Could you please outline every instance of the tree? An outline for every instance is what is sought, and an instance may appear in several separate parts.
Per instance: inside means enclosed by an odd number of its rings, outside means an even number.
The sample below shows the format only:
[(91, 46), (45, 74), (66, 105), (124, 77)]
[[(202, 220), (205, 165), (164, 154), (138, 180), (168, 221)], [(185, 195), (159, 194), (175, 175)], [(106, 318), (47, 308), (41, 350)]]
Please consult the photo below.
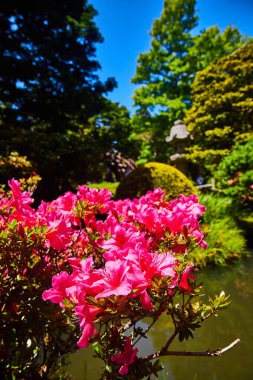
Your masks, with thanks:
[[(78, 178), (83, 183), (85, 179), (89, 182), (99, 182), (106, 179), (109, 169), (107, 157), (107, 153), (112, 150), (121, 152), (126, 157), (131, 157), (135, 158), (137, 155), (137, 148), (135, 143), (130, 140), (131, 128), (131, 123), (130, 114), (125, 106), (121, 106), (117, 103), (113, 103), (106, 99), (104, 109), (100, 114), (95, 115), (89, 119), (89, 124), (82, 128), (81, 133), (77, 132), (75, 135), (75, 140), (76, 146), (69, 154), (66, 164), (72, 167), (71, 177), (74, 182), (72, 188), (76, 188)], [(83, 161), (83, 165), (79, 164)]]
[(135, 90), (133, 98), (137, 110), (134, 116), (133, 121), (136, 127), (136, 133), (140, 139), (144, 142), (144, 146), (151, 146), (145, 155), (144, 159), (152, 156), (160, 160), (161, 152), (165, 145), (164, 140), (165, 134), (168, 130), (169, 125), (173, 119), (182, 117), (189, 96), (188, 83), (188, 75), (185, 58), (188, 50), (192, 45), (193, 41), (190, 32), (197, 24), (198, 17), (195, 14), (195, 0), (165, 0), (164, 4), (164, 8), (160, 19), (155, 20), (150, 34), (152, 37), (151, 48), (149, 52), (144, 53), (139, 56), (136, 72), (132, 82), (142, 86)]
[(134, 129), (134, 137), (142, 141), (142, 161), (153, 159), (164, 161), (168, 160), (165, 153), (168, 149), (163, 140), (176, 119), (182, 119), (186, 111), (191, 106), (191, 84), (197, 72), (205, 67), (216, 59), (230, 53), (246, 42), (237, 29), (229, 26), (222, 34), (218, 27), (212, 27), (203, 31), (198, 35), (193, 36), (193, 30), (197, 24), (198, 18), (195, 7), (196, 0), (164, 0), (164, 7), (161, 17), (154, 22), (151, 33), (152, 40), (150, 51), (139, 55), (136, 74), (131, 81), (139, 86), (134, 93), (133, 99), (137, 109), (133, 117)]
[(194, 138), (194, 145), (189, 148), (189, 153), (186, 157), (197, 163), (201, 162), (204, 167), (213, 173), (221, 159), (228, 154), (236, 142), (245, 140), (252, 134), (253, 118), (253, 87), (252, 83), (253, 73), (253, 44), (249, 43), (239, 49), (231, 54), (222, 58), (198, 73), (193, 83), (192, 89), (193, 103), (184, 120), (188, 127)]
[(233, 207), (237, 206), (240, 211), (240, 215), (244, 211), (252, 212), (253, 196), (253, 137), (243, 144), (236, 144), (228, 156), (225, 157), (220, 163), (215, 174), (215, 177), (217, 181), (217, 186), (222, 189), (224, 193), (233, 199)]
[(205, 29), (198, 35), (194, 36), (193, 40), (194, 42), (193, 46), (191, 47), (187, 56), (187, 59), (193, 71), (193, 74), (190, 80), (191, 84), (197, 72), (202, 70), (210, 64), (218, 59), (231, 53), (252, 39), (248, 37), (242, 35), (236, 27), (229, 25), (222, 33), (218, 27), (219, 26), (212, 26)]
[(132, 129), (130, 114), (129, 110), (124, 106), (117, 103), (113, 103), (107, 100), (107, 108), (99, 115), (95, 115), (91, 120), (91, 124), (95, 126), (96, 129), (99, 129), (101, 140), (103, 146), (105, 151), (112, 149), (120, 151), (124, 156), (130, 156), (135, 158), (138, 152), (137, 146), (134, 141), (131, 140), (130, 136)]
[(84, 137), (90, 127), (89, 119), (109, 108), (105, 95), (115, 87), (116, 83), (114, 79), (110, 78), (103, 84), (99, 79), (97, 73), (100, 66), (95, 57), (95, 44), (104, 41), (93, 20), (96, 12), (87, 0), (39, 1), (34, 2), (29, 0), (24, 2), (11, 0), (1, 4), (0, 19), (2, 32), (0, 54), (0, 92), (1, 150), (6, 156), (12, 151), (17, 151), (21, 154), (27, 156), (42, 176), (47, 188), (53, 183), (61, 192), (66, 186), (64, 182), (69, 184), (77, 162), (68, 162), (74, 156), (78, 158), (79, 166), (85, 167), (87, 163), (85, 155), (80, 153), (84, 150), (84, 144), (79, 146), (80, 141), (88, 143)]

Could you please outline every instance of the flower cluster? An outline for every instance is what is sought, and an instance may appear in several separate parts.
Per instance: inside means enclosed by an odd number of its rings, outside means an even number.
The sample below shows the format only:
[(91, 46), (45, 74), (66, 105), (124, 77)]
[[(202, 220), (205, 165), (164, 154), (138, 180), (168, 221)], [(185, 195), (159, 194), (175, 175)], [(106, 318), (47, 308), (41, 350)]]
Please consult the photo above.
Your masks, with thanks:
[[(9, 183), (11, 190), (11, 197), (1, 199), (0, 204), (1, 213), (0, 220), (1, 231), (5, 231), (11, 223), (15, 220), (16, 230), (20, 235), (29, 234), (31, 241), (40, 237), (40, 245), (36, 244), (31, 255), (39, 259), (43, 250), (42, 260), (47, 274), (52, 276), (52, 288), (43, 292), (43, 299), (59, 304), (62, 309), (69, 310), (73, 317), (79, 320), (81, 336), (78, 342), (78, 347), (87, 347), (90, 341), (96, 339), (101, 343), (101, 326), (105, 326), (116, 343), (108, 351), (111, 362), (121, 366), (119, 371), (122, 376), (128, 373), (128, 366), (135, 362), (137, 350), (132, 347), (130, 338), (121, 333), (146, 316), (154, 317), (162, 313), (168, 307), (176, 292), (188, 294), (192, 292), (191, 282), (193, 265), (187, 258), (188, 250), (197, 245), (205, 248), (206, 244), (198, 220), (205, 210), (204, 206), (200, 205), (195, 194), (188, 197), (182, 195), (169, 203), (161, 189), (155, 189), (139, 199), (112, 201), (110, 193), (106, 190), (91, 189), (80, 185), (76, 194), (69, 192), (51, 202), (42, 202), (36, 210), (31, 205), (33, 201), (29, 193), (21, 191), (19, 182), (12, 179)], [(53, 251), (58, 252), (56, 260), (47, 253)], [(5, 276), (9, 275), (6, 267)], [(24, 268), (22, 276), (26, 273)]]

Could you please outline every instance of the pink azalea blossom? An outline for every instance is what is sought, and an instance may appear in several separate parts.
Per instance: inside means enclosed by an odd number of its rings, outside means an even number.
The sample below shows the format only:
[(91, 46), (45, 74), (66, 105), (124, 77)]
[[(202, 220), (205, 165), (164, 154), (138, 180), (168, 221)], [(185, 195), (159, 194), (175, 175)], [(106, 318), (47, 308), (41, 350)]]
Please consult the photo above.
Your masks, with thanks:
[(151, 301), (147, 291), (145, 290), (141, 292), (140, 297), (141, 303), (143, 308), (147, 310), (153, 310), (154, 306)]
[(81, 200), (83, 202), (87, 203), (88, 206), (97, 207), (95, 208), (100, 209), (100, 212), (105, 212), (109, 209), (107, 204), (112, 196), (111, 192), (106, 189), (102, 189), (100, 190), (93, 188), (88, 188), (88, 187), (84, 185), (78, 187), (77, 198)]
[(57, 219), (57, 216), (56, 219), (48, 220), (48, 229), (45, 235), (49, 245), (54, 248), (58, 250), (61, 250), (65, 248), (67, 244), (69, 244), (71, 240), (70, 238), (72, 231), (72, 229), (70, 223), (63, 219)]
[[(165, 200), (161, 189), (157, 189), (153, 192), (149, 192), (138, 200), (110, 201), (110, 192), (89, 189), (85, 186), (80, 186), (76, 196), (69, 193), (48, 204), (42, 203), (36, 215), (37, 224), (46, 227), (45, 237), (48, 246), (68, 253), (67, 259), (72, 269), (70, 276), (65, 272), (53, 277), (52, 288), (43, 293), (43, 299), (58, 303), (63, 307), (67, 304), (73, 306), (73, 311), (79, 318), (82, 335), (78, 342), (79, 347), (86, 347), (91, 339), (96, 333), (95, 323), (97, 315), (108, 318), (111, 310), (111, 302), (115, 302), (115, 308), (119, 300), (121, 309), (135, 303), (142, 310), (154, 310), (156, 303), (155, 295), (159, 297), (158, 281), (165, 277), (168, 284), (168, 293), (173, 294), (174, 289), (178, 287), (183, 291), (190, 293), (191, 289), (189, 281), (193, 264), (188, 265), (182, 273), (178, 273), (178, 253), (187, 254), (188, 241), (193, 241), (203, 247), (205, 246), (202, 233), (199, 228), (198, 218), (203, 214), (205, 208), (199, 204), (196, 195), (188, 197), (181, 196), (170, 203)], [(131, 360), (132, 345), (129, 338), (126, 342), (124, 351), (113, 358), (121, 365), (120, 374), (126, 374)], [(100, 212), (107, 212), (105, 221), (97, 220), (96, 214)], [(80, 215), (78, 219), (74, 212), (80, 201)], [(171, 251), (164, 253), (167, 245)], [(122, 312), (127, 314), (127, 309)]]
[(58, 209), (51, 208), (50, 204), (42, 202), (38, 209), (37, 214), (37, 219), (36, 224), (46, 227), (45, 238), (46, 236), (46, 245), (54, 248), (58, 250), (62, 250), (66, 248), (66, 247), (71, 241), (71, 237), (73, 233), (73, 228), (70, 221), (68, 217), (65, 217), (61, 210), (56, 210)]
[(179, 283), (179, 287), (186, 291), (186, 292), (190, 293), (192, 289), (191, 288), (188, 280), (191, 279), (195, 278), (195, 276), (189, 272), (194, 268), (194, 264), (192, 263), (185, 269), (181, 277), (181, 279)]
[(82, 330), (82, 334), (80, 338), (76, 344), (80, 347), (87, 347), (89, 343), (89, 341), (97, 332), (94, 325), (94, 320), (96, 316), (100, 313), (104, 311), (102, 308), (99, 308), (85, 304), (85, 305), (76, 306), (75, 308), (75, 312), (79, 318), (80, 322), (80, 327)]
[(97, 292), (96, 299), (104, 297), (107, 297), (111, 295), (122, 296), (130, 294), (132, 290), (131, 280), (128, 274), (129, 269), (125, 262), (120, 260), (114, 261), (109, 261), (105, 263), (105, 269), (99, 273), (101, 273), (101, 280), (96, 281), (92, 286), (91, 284), (91, 289), (96, 289)]
[(119, 373), (121, 375), (125, 375), (128, 373), (129, 369), (128, 370), (129, 365), (133, 364), (137, 359), (138, 348), (133, 349), (133, 346), (132, 346), (130, 337), (127, 337), (126, 340), (124, 347), (124, 350), (111, 358), (112, 362), (122, 365), (120, 368)]
[(43, 300), (49, 300), (54, 303), (59, 303), (60, 307), (65, 307), (64, 303), (64, 299), (70, 298), (68, 294), (67, 296), (67, 290), (75, 284), (72, 277), (68, 273), (64, 272), (60, 272), (60, 274), (56, 275), (53, 276), (52, 281), (52, 288), (48, 290), (45, 290), (42, 295)]
[(155, 208), (151, 208), (149, 204), (144, 204), (141, 208), (138, 213), (137, 216), (139, 222), (144, 224), (147, 230), (152, 233), (152, 232), (156, 234), (157, 238), (164, 231), (164, 227), (162, 223), (161, 222), (159, 214)]
[(12, 214), (11, 212), (10, 220), (16, 220), (22, 222), (23, 226), (31, 226), (35, 224), (36, 220), (36, 213), (34, 209), (29, 205), (34, 202), (30, 195), (27, 191), (22, 192), (20, 183), (14, 179), (13, 179), (8, 182), (11, 189), (12, 195), (10, 199), (6, 205), (8, 209), (12, 209)]

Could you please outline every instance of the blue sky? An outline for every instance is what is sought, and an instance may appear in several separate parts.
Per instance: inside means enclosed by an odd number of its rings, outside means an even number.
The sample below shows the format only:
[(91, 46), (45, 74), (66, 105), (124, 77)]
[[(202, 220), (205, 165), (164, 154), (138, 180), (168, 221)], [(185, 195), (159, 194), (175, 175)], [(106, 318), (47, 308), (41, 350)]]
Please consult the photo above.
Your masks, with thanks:
[[(137, 62), (137, 57), (141, 53), (149, 50), (151, 38), (148, 33), (152, 28), (153, 21), (161, 15), (163, 4), (163, 0), (88, 0), (100, 14), (94, 19), (104, 39), (104, 43), (97, 45), (97, 58), (103, 68), (99, 73), (100, 78), (104, 80), (109, 77), (115, 77), (118, 83), (118, 88), (108, 95), (110, 99), (124, 105), (132, 111), (132, 102), (131, 97), (133, 94), (135, 86), (129, 82), (135, 73)], [(201, 30), (210, 26), (217, 25), (223, 30), (230, 24), (236, 26), (242, 34), (246, 34), (253, 37), (253, 0), (198, 0), (197, 5), (199, 20), (198, 29)]]

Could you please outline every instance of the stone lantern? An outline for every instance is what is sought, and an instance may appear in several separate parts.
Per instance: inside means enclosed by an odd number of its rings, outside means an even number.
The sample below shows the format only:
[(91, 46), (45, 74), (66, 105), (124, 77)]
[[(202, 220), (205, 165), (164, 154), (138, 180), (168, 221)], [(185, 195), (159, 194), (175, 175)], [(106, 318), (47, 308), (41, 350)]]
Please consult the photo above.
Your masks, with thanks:
[(188, 174), (187, 163), (183, 155), (184, 152), (186, 147), (189, 146), (190, 142), (193, 138), (188, 131), (186, 127), (181, 120), (177, 120), (172, 127), (170, 133), (170, 135), (165, 138), (165, 141), (170, 144), (173, 150), (173, 154), (170, 156), (170, 160), (171, 160), (173, 165), (182, 172), (187, 175)]

